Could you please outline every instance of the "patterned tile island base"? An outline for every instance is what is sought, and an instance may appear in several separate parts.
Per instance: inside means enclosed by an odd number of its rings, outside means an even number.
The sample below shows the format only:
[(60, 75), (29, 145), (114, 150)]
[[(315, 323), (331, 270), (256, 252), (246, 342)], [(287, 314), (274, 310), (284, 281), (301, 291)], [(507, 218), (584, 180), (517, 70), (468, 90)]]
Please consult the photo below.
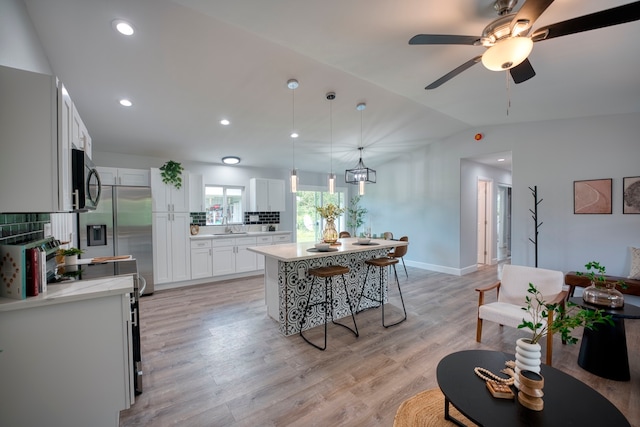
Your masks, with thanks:
[[(297, 334), (300, 330), (300, 322), (313, 279), (307, 273), (308, 269), (334, 264), (349, 266), (350, 272), (345, 277), (347, 284), (347, 289), (354, 311), (358, 302), (358, 297), (361, 291), (366, 271), (365, 261), (372, 258), (385, 256), (390, 248), (376, 248), (364, 251), (341, 253), (334, 255), (290, 261), (283, 261), (267, 257), (265, 261), (265, 275), (266, 297), (269, 316), (278, 321), (280, 330), (286, 336)], [(334, 318), (339, 319), (350, 315), (340, 277), (334, 277), (333, 282), (333, 302)], [(305, 323), (305, 330), (325, 323), (325, 316), (323, 306), (315, 306), (308, 314)], [(367, 280), (367, 295), (378, 290), (380, 277), (378, 269), (372, 269)], [(314, 293), (311, 297), (311, 303), (324, 300), (324, 282), (321, 286), (314, 286)], [(364, 298), (358, 309), (376, 307), (377, 303)], [(383, 290), (384, 294), (383, 298), (386, 302), (387, 282), (386, 272), (383, 276), (384, 285)]]

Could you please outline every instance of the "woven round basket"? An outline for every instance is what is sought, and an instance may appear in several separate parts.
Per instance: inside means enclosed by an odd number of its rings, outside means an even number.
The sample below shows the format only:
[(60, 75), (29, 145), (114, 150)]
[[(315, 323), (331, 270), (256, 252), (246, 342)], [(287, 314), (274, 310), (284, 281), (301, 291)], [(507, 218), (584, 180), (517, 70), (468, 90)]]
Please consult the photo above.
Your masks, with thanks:
[[(452, 422), (444, 419), (444, 394), (437, 388), (421, 392), (403, 402), (399, 407), (394, 418), (394, 427), (444, 427), (456, 425)], [(472, 423), (450, 404), (449, 409), (450, 416), (463, 423), (469, 425), (474, 425)]]

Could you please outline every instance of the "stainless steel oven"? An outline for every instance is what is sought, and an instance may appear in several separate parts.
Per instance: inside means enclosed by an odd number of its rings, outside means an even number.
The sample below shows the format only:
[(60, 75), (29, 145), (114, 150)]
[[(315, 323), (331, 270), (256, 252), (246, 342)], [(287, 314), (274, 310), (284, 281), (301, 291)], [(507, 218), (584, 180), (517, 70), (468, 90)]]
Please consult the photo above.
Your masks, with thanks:
[(133, 275), (134, 289), (130, 299), (131, 315), (131, 329), (133, 361), (132, 372), (135, 394), (137, 395), (142, 393), (142, 367), (141, 356), (140, 325), (139, 321), (140, 311), (139, 301), (140, 297), (145, 291), (145, 280), (138, 272), (137, 261), (134, 259), (116, 259), (103, 262), (85, 262), (81, 259), (75, 267), (69, 271), (64, 271), (56, 270), (55, 275), (48, 280), (50, 283), (61, 282), (69, 280), (87, 280), (122, 275)]

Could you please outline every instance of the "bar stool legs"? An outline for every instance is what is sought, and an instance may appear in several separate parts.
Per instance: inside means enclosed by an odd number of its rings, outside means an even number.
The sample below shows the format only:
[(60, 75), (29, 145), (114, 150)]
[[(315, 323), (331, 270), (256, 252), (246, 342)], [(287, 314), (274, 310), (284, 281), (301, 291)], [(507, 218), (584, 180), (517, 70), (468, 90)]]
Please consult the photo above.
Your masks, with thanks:
[[(356, 312), (358, 312), (362, 298), (365, 298), (378, 303), (381, 305), (382, 317), (382, 325), (386, 328), (396, 325), (403, 322), (407, 319), (407, 313), (402, 294), (395, 264), (399, 262), (397, 258), (375, 258), (364, 262), (367, 264), (367, 269), (361, 293), (356, 308)], [(385, 322), (385, 313), (383, 297), (383, 288), (384, 284), (383, 279), (384, 275), (383, 268), (389, 266), (393, 266), (394, 274), (400, 297), (404, 314), (404, 317), (395, 323), (387, 324)], [(379, 299), (365, 295), (367, 280), (369, 271), (372, 266), (375, 267), (379, 267), (380, 276), (379, 281)]]
[[(347, 289), (345, 276), (343, 275), (349, 272), (348, 267), (338, 266), (327, 266), (308, 270), (308, 274), (314, 277), (308, 295), (300, 325), (300, 336), (308, 343), (314, 347), (324, 351), (327, 346), (327, 325), (330, 317), (332, 323), (343, 327), (353, 332), (357, 338), (359, 334), (354, 313)], [(333, 289), (332, 278), (338, 275), (342, 276), (343, 287), (353, 322), (354, 329), (342, 323), (335, 321), (333, 315)], [(322, 305), (325, 311), (324, 334), (324, 345), (320, 346), (312, 342), (304, 335), (303, 330), (308, 312), (312, 307)], [(310, 304), (313, 289), (316, 284), (316, 278), (322, 278), (323, 276), (325, 280), (324, 300)]]

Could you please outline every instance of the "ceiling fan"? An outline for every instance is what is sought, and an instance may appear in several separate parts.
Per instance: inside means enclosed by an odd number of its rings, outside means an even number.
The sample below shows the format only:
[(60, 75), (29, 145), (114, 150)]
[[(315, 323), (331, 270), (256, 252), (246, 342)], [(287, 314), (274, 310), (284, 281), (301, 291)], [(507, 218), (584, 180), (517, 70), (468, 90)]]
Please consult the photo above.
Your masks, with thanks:
[(527, 0), (516, 14), (511, 12), (519, 0), (495, 0), (494, 7), (500, 16), (485, 27), (481, 36), (448, 35), (436, 34), (419, 34), (409, 40), (409, 45), (464, 45), (483, 46), (487, 48), (484, 53), (473, 58), (443, 76), (424, 88), (430, 90), (438, 87), (477, 63), (482, 62), (485, 67), (494, 71), (508, 70), (516, 84), (529, 80), (536, 74), (528, 58), (534, 43), (554, 38), (640, 20), (640, 1), (635, 2), (553, 24), (531, 31), (533, 24), (553, 2), (553, 0)]

